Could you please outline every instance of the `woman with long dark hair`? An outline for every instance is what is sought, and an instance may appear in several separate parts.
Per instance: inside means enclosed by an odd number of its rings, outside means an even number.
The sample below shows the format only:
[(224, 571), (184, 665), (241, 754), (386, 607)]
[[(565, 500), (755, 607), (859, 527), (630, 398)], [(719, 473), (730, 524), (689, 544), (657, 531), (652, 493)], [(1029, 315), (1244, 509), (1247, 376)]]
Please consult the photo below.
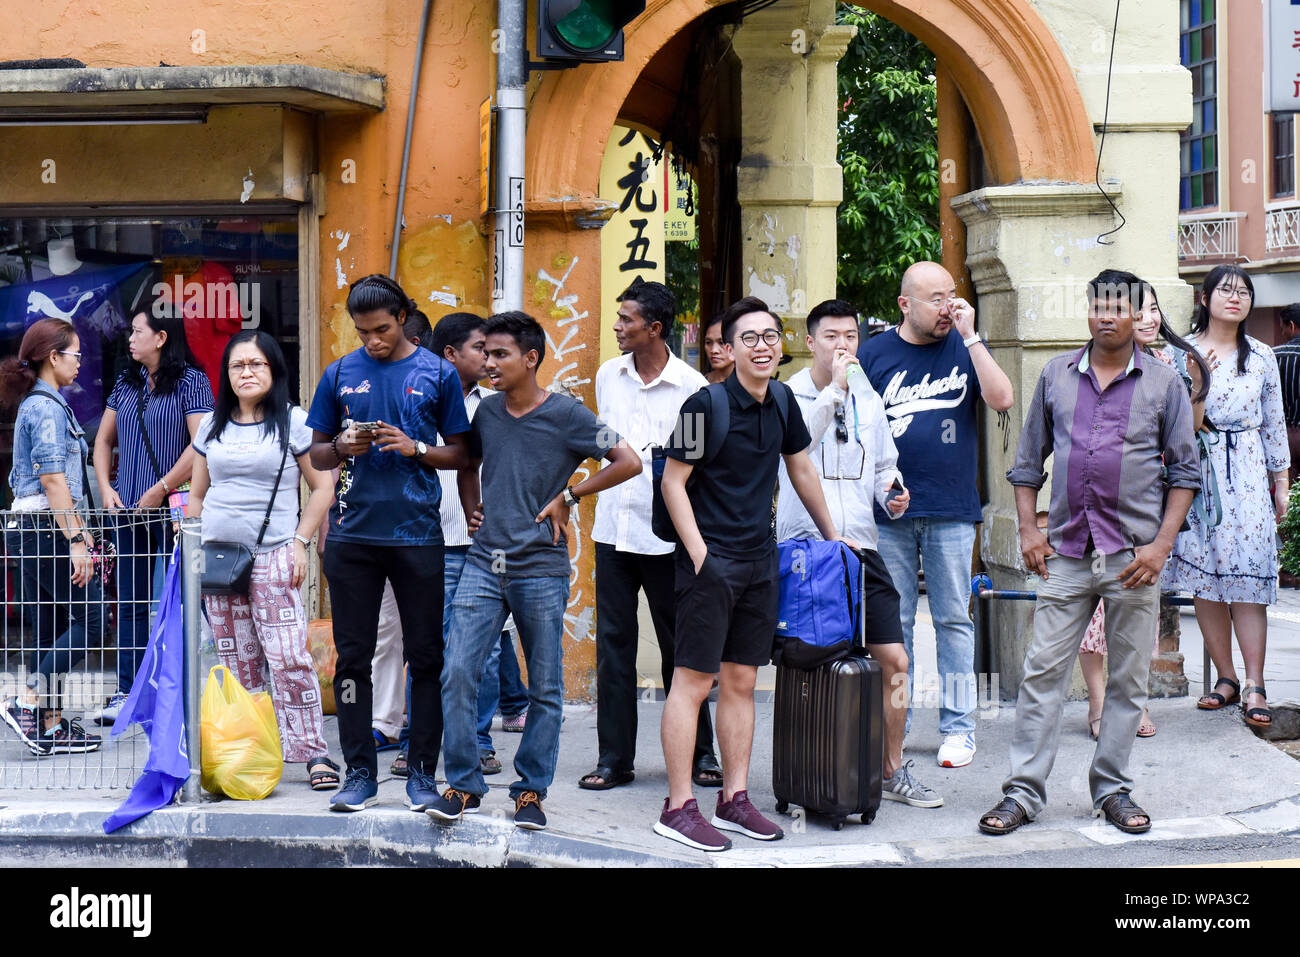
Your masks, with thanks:
[[(1276, 602), (1278, 578), (1276, 526), (1286, 514), (1290, 458), (1277, 363), (1270, 348), (1245, 333), (1254, 298), (1254, 286), (1247, 272), (1233, 264), (1213, 268), (1202, 285), (1192, 325), (1192, 346), (1204, 355), (1211, 350), (1223, 359), (1210, 382), (1204, 417), (1214, 430), (1206, 441), (1218, 494), (1209, 516), (1195, 506), (1188, 515), (1189, 530), (1180, 533), (1162, 583), (1163, 590), (1192, 592), (1198, 623), (1218, 676), (1213, 692), (1197, 701), (1198, 708), (1213, 711), (1240, 700), (1248, 724), (1267, 728), (1271, 722), (1263, 680), (1268, 606)], [(1231, 637), (1235, 630), (1245, 667), (1245, 682), (1239, 684), (1232, 656)]]
[[(13, 466), (8, 480), (14, 497), (7, 535), (9, 552), (20, 556), (23, 605), (33, 637), (22, 644), (28, 676), (25, 691), (5, 701), (0, 715), (34, 755), (94, 751), (100, 746), (100, 738), (85, 733), (78, 722), (63, 719), (53, 685), (55, 675), (68, 672), (94, 644), (103, 646), (102, 589), (92, 566), (87, 529), (75, 506), (87, 494), (84, 432), (60, 390), (74, 384), (80, 368), (80, 342), (71, 322), (44, 317), (27, 328), (17, 356), (0, 361), (0, 406), (18, 409), (14, 427)], [(62, 619), (67, 628), (56, 638)]]
[[(324, 736), (320, 688), (307, 646), (306, 621), (299, 590), (307, 570), (307, 549), (332, 500), (331, 476), (314, 468), (308, 457), (312, 438), (304, 410), (289, 403), (288, 368), (275, 340), (260, 330), (243, 330), (229, 339), (222, 358), (223, 374), (213, 412), (203, 418), (194, 445), (196, 454), (187, 515), (202, 518), (202, 540), (240, 543), (255, 553), (249, 595), (206, 596), (205, 601), (220, 659), (247, 691), (264, 690), (263, 670), (269, 666), (271, 690), (285, 762), (306, 763), (312, 789), (325, 790), (338, 787), (340, 767), (330, 760)], [(298, 491), (300, 475), (312, 492), (299, 518)], [(269, 524), (262, 534), (268, 503), (273, 503)]]
[[(130, 690), (148, 639), (155, 556), (171, 552), (171, 522), (158, 510), (167, 504), (168, 494), (190, 479), (194, 456), (191, 445), (203, 416), (212, 410), (212, 394), (208, 379), (187, 344), (183, 317), (161, 300), (133, 317), (128, 344), (131, 362), (112, 390), (94, 443), (94, 466), (104, 508), (123, 511), (115, 530), (118, 555), (118, 610), (117, 691), (95, 717), (102, 724), (111, 724)], [(111, 481), (114, 446), (118, 450), (116, 478)]]

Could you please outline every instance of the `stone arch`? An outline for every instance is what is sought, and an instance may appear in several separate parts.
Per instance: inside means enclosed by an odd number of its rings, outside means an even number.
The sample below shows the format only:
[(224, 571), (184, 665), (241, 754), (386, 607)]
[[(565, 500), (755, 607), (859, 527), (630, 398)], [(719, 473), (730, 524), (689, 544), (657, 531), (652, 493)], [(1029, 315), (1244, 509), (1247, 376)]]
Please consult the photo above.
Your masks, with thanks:
[[(973, 116), (995, 181), (1002, 184), (1033, 180), (1087, 182), (1092, 178), (1096, 157), (1090, 118), (1068, 61), (1049, 28), (1027, 0), (858, 0), (857, 5), (884, 15), (922, 40), (951, 72)], [(531, 188), (528, 198), (531, 211), (578, 209), (594, 198), (604, 144), (630, 90), (651, 58), (670, 38), (723, 0), (649, 0), (646, 11), (626, 32), (626, 60), (615, 64), (585, 65), (546, 79), (531, 102), (526, 161)]]

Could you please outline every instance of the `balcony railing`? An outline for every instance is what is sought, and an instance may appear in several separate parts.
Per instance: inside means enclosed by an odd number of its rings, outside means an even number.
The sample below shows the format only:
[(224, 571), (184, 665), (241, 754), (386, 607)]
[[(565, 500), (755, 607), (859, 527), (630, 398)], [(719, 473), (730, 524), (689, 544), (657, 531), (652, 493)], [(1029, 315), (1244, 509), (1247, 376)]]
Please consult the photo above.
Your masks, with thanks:
[(1270, 252), (1277, 252), (1300, 249), (1300, 205), (1266, 210), (1266, 249)]
[(1179, 260), (1234, 258), (1238, 255), (1238, 221), (1246, 214), (1238, 213), (1214, 213), (1205, 215), (1181, 216), (1179, 222)]

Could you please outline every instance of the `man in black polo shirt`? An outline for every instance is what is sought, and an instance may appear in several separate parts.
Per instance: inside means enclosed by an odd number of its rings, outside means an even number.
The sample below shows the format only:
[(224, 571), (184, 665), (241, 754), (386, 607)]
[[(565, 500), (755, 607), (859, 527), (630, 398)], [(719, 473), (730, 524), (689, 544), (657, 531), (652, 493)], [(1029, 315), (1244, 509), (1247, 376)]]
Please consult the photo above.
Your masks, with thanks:
[[(684, 402), (669, 447), (660, 489), (680, 540), (675, 553), (676, 630), (674, 675), (660, 726), (671, 792), (654, 830), (661, 835), (699, 849), (717, 851), (731, 847), (719, 828), (762, 840), (780, 839), (784, 833), (749, 803), (746, 791), (754, 722), (753, 695), (757, 668), (769, 661), (777, 618), (779, 592), (777, 551), (771, 524), (771, 501), (782, 457), (794, 488), (825, 540), (841, 540), (828, 513), (817, 472), (805, 451), (812, 443), (797, 402), (787, 386), (771, 379), (782, 355), (780, 324), (761, 300), (746, 296), (723, 313), (722, 336), (736, 366), (724, 383), (729, 409), (729, 427), (720, 449), (708, 449), (709, 461), (697, 468), (709, 430), (710, 395), (703, 389)], [(702, 817), (691, 791), (691, 769), (698, 713), (717, 675), (719, 679), (717, 726), (725, 782), (711, 824)], [(773, 393), (783, 390), (783, 404)]]

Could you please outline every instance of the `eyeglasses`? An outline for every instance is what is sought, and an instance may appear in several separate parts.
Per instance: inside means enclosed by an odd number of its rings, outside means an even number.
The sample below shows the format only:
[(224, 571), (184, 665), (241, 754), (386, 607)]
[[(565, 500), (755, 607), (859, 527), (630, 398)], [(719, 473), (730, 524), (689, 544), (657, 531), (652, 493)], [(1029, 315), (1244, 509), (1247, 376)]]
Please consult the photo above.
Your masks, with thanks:
[(927, 304), (936, 309), (940, 309), (945, 305), (955, 300), (956, 296), (944, 296), (932, 299), (920, 299), (906, 294), (905, 298), (910, 299), (915, 302), (919, 302)]
[(1247, 289), (1243, 287), (1229, 287), (1225, 285), (1216, 287), (1215, 291), (1219, 293), (1224, 299), (1230, 299), (1235, 296), (1244, 302), (1252, 300), (1252, 293)]
[(70, 356), (79, 362), (82, 360), (82, 353), (66, 350), (58, 350), (59, 354)]
[(836, 445), (832, 446), (834, 462), (827, 464), (827, 441), (822, 441), (820, 450), (821, 468), (820, 473), (823, 479), (831, 481), (837, 480), (856, 481), (862, 478), (865, 465), (865, 448), (860, 439), (860, 425), (856, 405), (856, 400), (851, 398), (854, 411), (854, 437), (857, 438), (856, 449), (849, 445), (850, 437), (846, 421), (845, 407), (841, 406), (834, 412)]
[(843, 444), (848, 442), (849, 436), (846, 425), (844, 408), (842, 406), (834, 411), (834, 418), (836, 423), (835, 430), (835, 435), (837, 442)]
[(269, 361), (258, 359), (231, 362), (228, 367), (232, 373), (241, 374), (246, 371), (250, 371), (254, 373), (260, 373), (269, 368)]
[(774, 329), (768, 329), (760, 333), (752, 330), (741, 333), (738, 338), (748, 348), (755, 348), (761, 338), (762, 342), (769, 346), (777, 346), (782, 340), (781, 333)]

